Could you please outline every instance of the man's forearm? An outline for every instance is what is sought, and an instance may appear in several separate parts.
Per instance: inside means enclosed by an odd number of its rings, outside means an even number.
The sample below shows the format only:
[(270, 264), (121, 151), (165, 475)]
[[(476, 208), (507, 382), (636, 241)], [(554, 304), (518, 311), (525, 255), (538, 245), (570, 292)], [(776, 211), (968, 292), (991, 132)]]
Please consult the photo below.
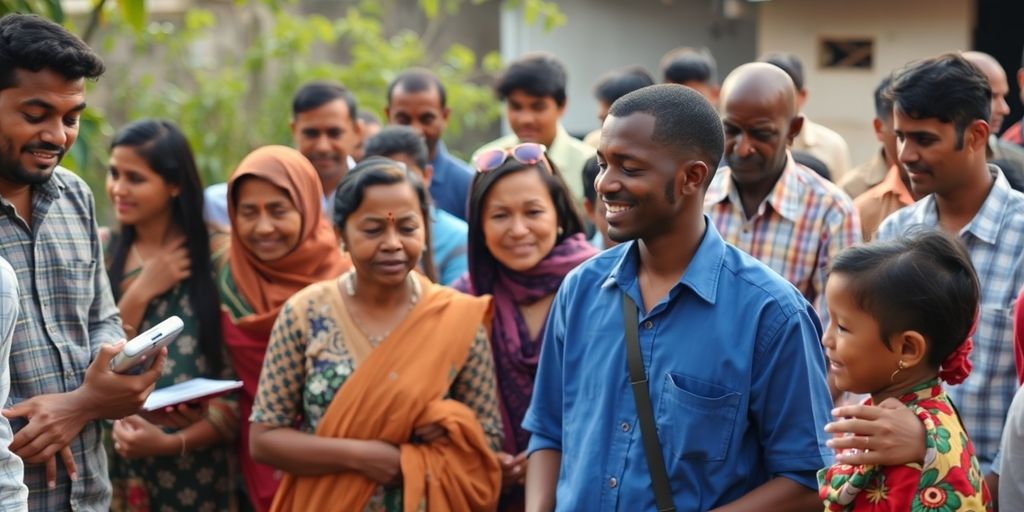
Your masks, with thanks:
[(549, 449), (535, 451), (528, 459), (526, 482), (526, 512), (545, 512), (555, 510), (555, 492), (560, 468), (561, 452)]
[(822, 501), (815, 490), (806, 487), (789, 478), (782, 476), (778, 476), (756, 488), (739, 499), (727, 505), (714, 509), (714, 512), (760, 512), (766, 510), (781, 512), (820, 512), (823, 507)]

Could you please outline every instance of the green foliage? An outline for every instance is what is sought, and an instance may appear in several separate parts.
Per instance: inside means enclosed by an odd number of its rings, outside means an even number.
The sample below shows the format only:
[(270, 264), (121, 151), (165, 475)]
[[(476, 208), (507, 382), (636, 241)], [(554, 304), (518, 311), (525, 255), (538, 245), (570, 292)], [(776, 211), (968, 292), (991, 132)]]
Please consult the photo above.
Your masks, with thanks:
[[(216, 11), (190, 7), (180, 21), (148, 20), (144, 0), (97, 0), (85, 34), (91, 36), (99, 25), (100, 41), (88, 41), (105, 56), (122, 55), (107, 59), (108, 71), (90, 91), (90, 107), (82, 122), (79, 140), (64, 162), (80, 173), (100, 195), (106, 171), (107, 146), (116, 126), (145, 117), (167, 118), (178, 124), (191, 142), (204, 183), (222, 182), (246, 153), (263, 144), (290, 144), (291, 95), (305, 82), (318, 79), (335, 80), (347, 86), (356, 97), (360, 107), (383, 117), (386, 86), (403, 69), (421, 65), (435, 70), (447, 88), (449, 107), (454, 111), (446, 136), (453, 138), (492, 126), (501, 111), (487, 82), (501, 67), (501, 58), (495, 51), (482, 56), (460, 43), (437, 49), (435, 42), (444, 20), (456, 15), (462, 7), (481, 4), (490, 0), (417, 0), (427, 23), (422, 33), (406, 28), (393, 29), (387, 25), (389, 14), (399, 9), (398, 0), (359, 0), (338, 19), (296, 12), (297, 0), (223, 3), (210, 4)], [(509, 0), (507, 8), (522, 8), (526, 17), (551, 29), (565, 22), (564, 16), (554, 2), (543, 0)], [(29, 9), (63, 21), (59, 0), (0, 0), (0, 13), (29, 4)], [(221, 17), (244, 20), (237, 41), (224, 34), (225, 27), (238, 26)], [(236, 49), (226, 54), (214, 42)]]
[(42, 15), (59, 23), (63, 23), (65, 16), (60, 0), (0, 0), (0, 15), (13, 12), (28, 13), (34, 13)]

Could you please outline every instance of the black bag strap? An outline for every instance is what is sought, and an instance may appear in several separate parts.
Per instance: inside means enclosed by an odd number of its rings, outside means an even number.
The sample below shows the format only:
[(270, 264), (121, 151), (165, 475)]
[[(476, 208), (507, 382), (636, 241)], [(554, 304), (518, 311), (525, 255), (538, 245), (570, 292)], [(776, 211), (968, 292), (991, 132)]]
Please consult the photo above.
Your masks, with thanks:
[(653, 415), (653, 409), (649, 394), (648, 381), (644, 368), (639, 341), (637, 305), (627, 294), (623, 293), (623, 313), (625, 329), (626, 350), (631, 386), (639, 419), (643, 444), (657, 505), (659, 512), (675, 512), (671, 488), (666, 469)]

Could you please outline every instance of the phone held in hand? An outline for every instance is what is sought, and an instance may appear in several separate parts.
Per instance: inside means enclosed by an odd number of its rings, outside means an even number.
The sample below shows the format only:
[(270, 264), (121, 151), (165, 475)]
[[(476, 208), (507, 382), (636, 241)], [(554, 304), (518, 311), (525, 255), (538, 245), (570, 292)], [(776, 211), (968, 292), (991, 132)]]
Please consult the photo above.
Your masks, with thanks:
[(172, 316), (163, 321), (127, 342), (119, 353), (111, 360), (110, 367), (114, 372), (124, 374), (138, 374), (150, 368), (160, 350), (172, 342), (184, 327), (183, 321), (177, 316)]

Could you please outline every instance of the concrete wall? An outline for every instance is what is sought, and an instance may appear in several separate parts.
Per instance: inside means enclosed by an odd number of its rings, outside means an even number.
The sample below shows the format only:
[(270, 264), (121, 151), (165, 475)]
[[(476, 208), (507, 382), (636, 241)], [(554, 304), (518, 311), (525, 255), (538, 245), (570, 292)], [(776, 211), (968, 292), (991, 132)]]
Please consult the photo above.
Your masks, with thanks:
[[(911, 60), (950, 51), (970, 49), (974, 24), (975, 4), (973, 0), (864, 0), (852, 1), (830, 0), (774, 0), (761, 4), (757, 35), (758, 54), (773, 51), (788, 51), (798, 54), (804, 62), (808, 100), (804, 111), (810, 118), (839, 132), (849, 143), (855, 164), (868, 159), (878, 147), (871, 126), (874, 113), (872, 93), (880, 79), (886, 74)], [(818, 67), (818, 40), (824, 36), (866, 36), (875, 40), (875, 62), (872, 70), (825, 70)]]
[(563, 122), (571, 133), (584, 133), (599, 126), (596, 115), (597, 103), (592, 94), (593, 83), (607, 71), (619, 67), (636, 64), (643, 65), (660, 81), (658, 65), (661, 57), (666, 51), (679, 46), (707, 46), (717, 58), (720, 77), (735, 67), (755, 57), (756, 6), (743, 2), (736, 4), (741, 10), (737, 19), (727, 19), (720, 13), (713, 10), (714, 2), (693, 0), (669, 1), (641, 0), (626, 2), (615, 0), (565, 0), (557, 2), (568, 18), (568, 23), (551, 32), (545, 32), (541, 26), (527, 24), (519, 10), (502, 9), (501, 18), (501, 48), (503, 58), (508, 61), (530, 51), (543, 50), (553, 53), (561, 59), (568, 68), (568, 107)]

